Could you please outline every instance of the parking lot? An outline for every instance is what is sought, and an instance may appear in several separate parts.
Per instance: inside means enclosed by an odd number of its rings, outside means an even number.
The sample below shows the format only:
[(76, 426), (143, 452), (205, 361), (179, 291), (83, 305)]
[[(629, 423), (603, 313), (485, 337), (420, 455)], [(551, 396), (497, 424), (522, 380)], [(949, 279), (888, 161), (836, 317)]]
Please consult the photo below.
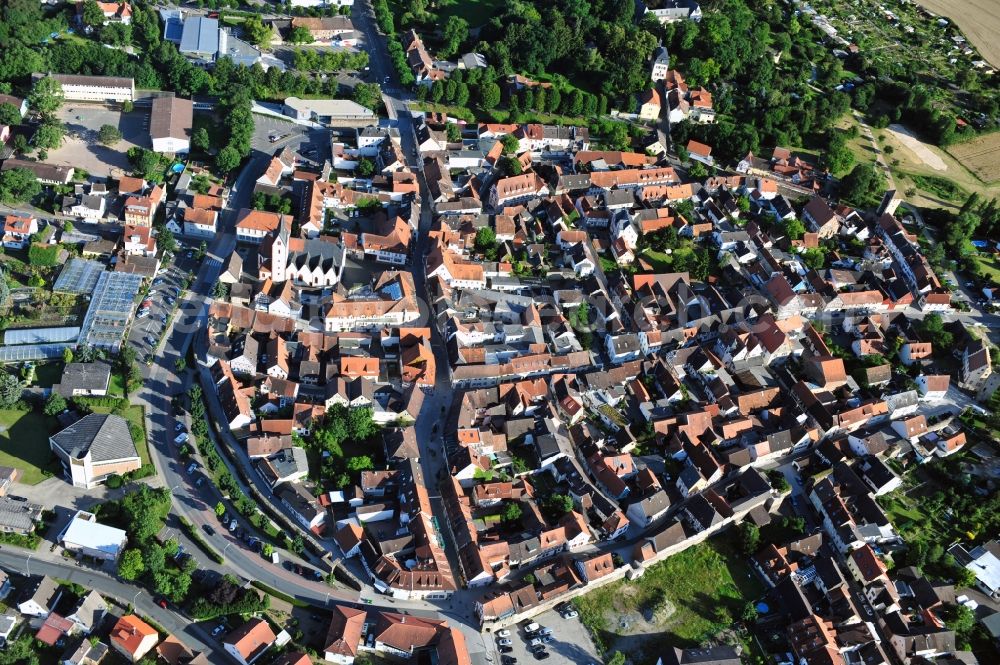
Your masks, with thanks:
[[(548, 628), (552, 630), (551, 641), (544, 647), (549, 657), (543, 660), (537, 659), (529, 649), (528, 645), (531, 638), (526, 635), (524, 628), (530, 621), (509, 627), (512, 652), (502, 655), (516, 658), (518, 665), (534, 663), (544, 663), (548, 665), (585, 665), (602, 662), (587, 630), (578, 618), (563, 618), (554, 610), (542, 614), (532, 620), (544, 628)], [(503, 665), (503, 659), (498, 657), (493, 662)]]
[[(127, 114), (104, 106), (74, 102), (66, 102), (57, 114), (66, 126), (66, 134), (63, 143), (58, 149), (50, 150), (47, 163), (83, 169), (93, 176), (102, 177), (130, 169), (126, 151), (135, 146), (150, 147), (149, 131), (149, 109), (139, 109)], [(124, 139), (114, 146), (104, 146), (98, 140), (99, 129), (106, 124), (118, 127)]]
[[(167, 269), (156, 277), (151, 287), (152, 294), (147, 296), (151, 303), (148, 314), (142, 318), (134, 317), (128, 342), (135, 350), (139, 361), (147, 362), (151, 360), (159, 344), (170, 315), (177, 303), (177, 298), (183, 286), (183, 279), (187, 272), (182, 266), (171, 263), (162, 266)], [(182, 246), (179, 250), (181, 258), (185, 258), (186, 249)]]
[[(256, 114), (254, 118), (255, 126), (253, 145), (255, 149), (270, 155), (286, 147), (299, 154), (304, 160), (320, 164), (329, 157), (329, 134), (323, 129), (307, 127), (288, 121), (262, 114)], [(278, 138), (273, 143), (270, 138)]]

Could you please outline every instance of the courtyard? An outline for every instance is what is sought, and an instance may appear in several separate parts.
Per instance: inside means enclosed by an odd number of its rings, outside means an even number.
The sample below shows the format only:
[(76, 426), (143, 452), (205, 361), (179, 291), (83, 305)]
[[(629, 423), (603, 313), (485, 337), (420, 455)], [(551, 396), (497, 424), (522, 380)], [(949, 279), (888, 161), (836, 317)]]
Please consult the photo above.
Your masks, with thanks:
[[(149, 110), (138, 109), (129, 113), (123, 113), (119, 110), (96, 105), (88, 105), (77, 102), (66, 102), (58, 114), (66, 128), (66, 134), (62, 145), (57, 149), (49, 151), (47, 163), (82, 169), (92, 176), (101, 177), (120, 174), (129, 170), (127, 151), (133, 147), (149, 147)], [(123, 139), (114, 146), (104, 146), (98, 140), (98, 131), (105, 124), (114, 126), (121, 131)]]

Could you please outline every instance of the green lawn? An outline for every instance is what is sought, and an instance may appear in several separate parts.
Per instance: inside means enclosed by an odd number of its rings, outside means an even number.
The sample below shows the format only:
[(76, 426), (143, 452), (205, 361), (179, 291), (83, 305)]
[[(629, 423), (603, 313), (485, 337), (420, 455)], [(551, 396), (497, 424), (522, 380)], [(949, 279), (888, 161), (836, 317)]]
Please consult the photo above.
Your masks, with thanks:
[(54, 472), (57, 467), (49, 446), (48, 437), (56, 425), (55, 420), (37, 411), (0, 410), (0, 465), (14, 467), (22, 471), (21, 482), (28, 484), (37, 484), (46, 477), (42, 469)]
[[(577, 598), (574, 602), (598, 645), (611, 652), (619, 649), (630, 653), (635, 663), (655, 663), (658, 655), (671, 646), (688, 647), (696, 646), (726, 629), (739, 617), (746, 602), (760, 597), (765, 590), (745, 561), (725, 538), (714, 538), (675, 555), (651, 567), (638, 580), (615, 582)], [(634, 618), (634, 630), (622, 631), (618, 622), (624, 614)], [(673, 605), (673, 613), (662, 608)]]
[(37, 365), (35, 368), (35, 378), (34, 385), (43, 388), (50, 388), (61, 380), (64, 364), (61, 360)]
[[(143, 406), (131, 405), (125, 411), (124, 416), (130, 425), (135, 425), (139, 427), (143, 433), (142, 439), (135, 442), (137, 450), (141, 460), (141, 464), (145, 465), (151, 463), (148, 445), (145, 423), (145, 416)], [(93, 413), (109, 413), (113, 410), (108, 407), (91, 406)]]
[(108, 395), (115, 397), (125, 397), (125, 382), (119, 371), (112, 371), (108, 389)]
[(1000, 263), (994, 255), (979, 254), (974, 257), (983, 272), (983, 276), (996, 284), (1000, 284)]

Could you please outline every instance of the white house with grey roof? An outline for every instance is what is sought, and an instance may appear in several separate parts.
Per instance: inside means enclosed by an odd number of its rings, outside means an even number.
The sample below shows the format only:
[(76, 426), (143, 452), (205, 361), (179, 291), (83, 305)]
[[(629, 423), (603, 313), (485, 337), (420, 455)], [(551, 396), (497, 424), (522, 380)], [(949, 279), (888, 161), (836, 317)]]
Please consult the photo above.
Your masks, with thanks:
[(123, 417), (112, 414), (96, 414), (92, 413), (54, 435), (50, 436), (50, 448), (61, 462), (67, 479), (75, 486), (90, 489), (102, 483), (112, 474), (123, 474), (140, 469), (141, 462), (127, 422)]
[(66, 364), (59, 383), (53, 386), (52, 390), (66, 398), (70, 398), (78, 396), (106, 396), (109, 387), (111, 370), (110, 364), (102, 361), (88, 363), (76, 362)]

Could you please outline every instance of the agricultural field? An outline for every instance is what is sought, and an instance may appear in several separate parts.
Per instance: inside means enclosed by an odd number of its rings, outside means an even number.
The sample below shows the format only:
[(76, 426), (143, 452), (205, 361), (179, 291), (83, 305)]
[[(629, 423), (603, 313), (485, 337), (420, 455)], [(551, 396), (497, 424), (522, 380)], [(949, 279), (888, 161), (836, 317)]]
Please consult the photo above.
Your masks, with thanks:
[[(948, 147), (947, 152), (981, 180), (986, 183), (992, 183), (1000, 181), (1000, 131), (979, 136), (971, 140)], [(998, 10), (1000, 10), (1000, 0), (997, 0)]]
[(1000, 40), (996, 39), (1000, 31), (1000, 0), (919, 0), (919, 4), (935, 13), (948, 18), (956, 24), (982, 56), (995, 67), (1000, 67)]

